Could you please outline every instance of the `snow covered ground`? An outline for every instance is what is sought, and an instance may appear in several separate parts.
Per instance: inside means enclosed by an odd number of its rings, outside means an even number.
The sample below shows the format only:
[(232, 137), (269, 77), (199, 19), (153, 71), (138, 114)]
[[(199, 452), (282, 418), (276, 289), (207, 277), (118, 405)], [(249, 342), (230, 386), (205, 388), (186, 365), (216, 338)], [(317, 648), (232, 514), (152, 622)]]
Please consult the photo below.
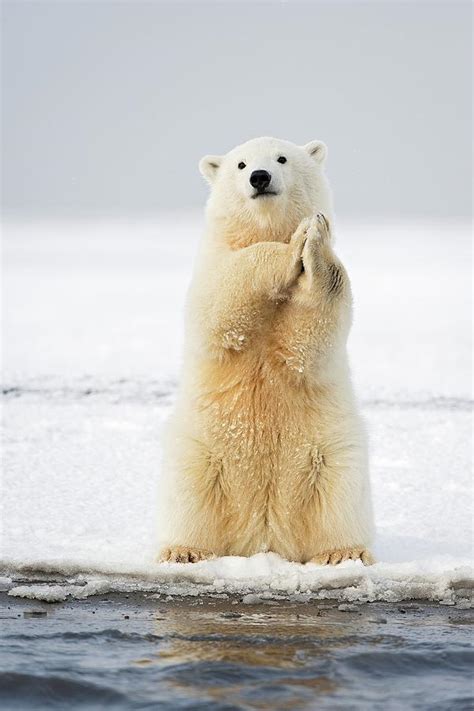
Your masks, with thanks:
[[(471, 564), (472, 516), (471, 475), (471, 263), (469, 226), (461, 223), (360, 225), (340, 224), (336, 246), (351, 275), (355, 300), (355, 320), (350, 342), (354, 378), (370, 431), (372, 481), (377, 528), (376, 563), (371, 569), (350, 561), (334, 569), (289, 563), (270, 553), (248, 559), (227, 558), (190, 565), (155, 564), (153, 532), (160, 473), (160, 428), (170, 409), (179, 375), (183, 302), (202, 225), (201, 216), (169, 216), (153, 222), (7, 223), (4, 228), (4, 307), (3, 346), (4, 374), (1, 568), (6, 579), (23, 577), (22, 584), (13, 586), (11, 594), (57, 599), (113, 590), (148, 590), (163, 594), (242, 593), (248, 598), (285, 596), (396, 600), (412, 597), (452, 603), (464, 598), (473, 579)], [(60, 572), (68, 577), (68, 585), (40, 585), (31, 579), (42, 572), (49, 578)]]

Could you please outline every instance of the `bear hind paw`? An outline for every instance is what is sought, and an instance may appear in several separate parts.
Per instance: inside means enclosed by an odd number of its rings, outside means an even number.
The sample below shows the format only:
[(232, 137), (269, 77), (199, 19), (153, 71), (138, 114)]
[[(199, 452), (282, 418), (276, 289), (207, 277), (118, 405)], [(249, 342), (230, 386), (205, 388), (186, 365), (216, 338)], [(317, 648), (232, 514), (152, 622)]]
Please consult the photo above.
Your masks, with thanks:
[(195, 563), (207, 559), (214, 558), (215, 556), (211, 551), (185, 546), (172, 546), (162, 549), (158, 557), (158, 562), (192, 563)]
[(369, 550), (363, 547), (355, 547), (351, 548), (339, 549), (316, 555), (311, 558), (308, 562), (320, 565), (336, 565), (347, 560), (361, 560), (364, 565), (371, 565), (375, 563), (375, 559)]

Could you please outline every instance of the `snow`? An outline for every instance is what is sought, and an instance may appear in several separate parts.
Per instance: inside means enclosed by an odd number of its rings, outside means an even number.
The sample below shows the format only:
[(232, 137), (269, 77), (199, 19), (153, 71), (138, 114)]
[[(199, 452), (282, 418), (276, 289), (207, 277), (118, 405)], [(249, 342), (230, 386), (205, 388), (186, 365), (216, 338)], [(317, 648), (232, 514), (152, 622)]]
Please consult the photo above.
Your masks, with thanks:
[(355, 320), (350, 342), (354, 378), (370, 433), (372, 483), (377, 526), (376, 565), (366, 568), (352, 560), (334, 568), (291, 563), (269, 553), (247, 559), (229, 557), (187, 565), (155, 563), (154, 532), (160, 478), (160, 431), (172, 404), (179, 375), (184, 298), (202, 225), (201, 216), (169, 215), (153, 222), (6, 223), (4, 230), (4, 375), (1, 570), (11, 594), (50, 600), (85, 597), (102, 592), (143, 590), (155, 595), (237, 594), (261, 600), (282, 597), (332, 597), (342, 601), (424, 599), (463, 604), (472, 584), (471, 389), (470, 226), (460, 223), (339, 225), (337, 248), (351, 275), (355, 300)]

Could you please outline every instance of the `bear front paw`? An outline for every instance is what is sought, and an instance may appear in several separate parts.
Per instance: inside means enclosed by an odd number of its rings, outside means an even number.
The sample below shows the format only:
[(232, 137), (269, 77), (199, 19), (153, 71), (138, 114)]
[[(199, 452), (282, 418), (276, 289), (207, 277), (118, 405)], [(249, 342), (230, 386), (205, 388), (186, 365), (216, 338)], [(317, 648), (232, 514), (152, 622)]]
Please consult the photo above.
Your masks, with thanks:
[(172, 546), (162, 549), (158, 558), (158, 562), (196, 563), (202, 560), (214, 558), (217, 557), (211, 551), (183, 546)]
[(329, 222), (323, 213), (318, 213), (309, 219), (306, 226), (306, 241), (312, 241), (322, 246), (329, 246), (331, 242), (331, 232)]

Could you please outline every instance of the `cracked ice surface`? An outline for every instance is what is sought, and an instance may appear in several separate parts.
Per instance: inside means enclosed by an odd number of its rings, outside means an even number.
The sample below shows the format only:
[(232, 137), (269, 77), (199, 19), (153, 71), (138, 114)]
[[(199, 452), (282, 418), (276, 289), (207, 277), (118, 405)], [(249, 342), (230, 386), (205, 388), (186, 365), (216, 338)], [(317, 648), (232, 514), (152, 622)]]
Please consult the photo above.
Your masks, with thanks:
[[(355, 318), (349, 345), (354, 378), (370, 431), (372, 480), (377, 529), (377, 564), (369, 569), (350, 561), (334, 569), (289, 563), (272, 554), (260, 554), (250, 559), (226, 558), (185, 566), (154, 563), (154, 524), (160, 472), (160, 430), (172, 404), (179, 372), (184, 297), (203, 220), (170, 215), (152, 223), (8, 223), (4, 230), (4, 419), (1, 562), (4, 574), (20, 580), (11, 593), (49, 599), (140, 589), (165, 594), (234, 593), (276, 597), (280, 595), (395, 600), (413, 597), (452, 602), (466, 595), (472, 580), (470, 540), (472, 535), (470, 375), (470, 232), (464, 224), (339, 225), (337, 249), (354, 283)], [(51, 585), (51, 578), (61, 573), (64, 578)]]

